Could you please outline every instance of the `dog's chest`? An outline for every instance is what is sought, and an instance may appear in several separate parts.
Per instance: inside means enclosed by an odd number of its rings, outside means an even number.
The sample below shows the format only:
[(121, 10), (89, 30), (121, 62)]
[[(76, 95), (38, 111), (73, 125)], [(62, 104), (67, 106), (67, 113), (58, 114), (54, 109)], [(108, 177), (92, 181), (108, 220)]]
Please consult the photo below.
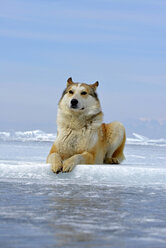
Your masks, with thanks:
[(98, 134), (96, 130), (88, 129), (83, 129), (77, 130), (65, 129), (67, 130), (62, 129), (58, 134), (57, 138), (56, 139), (56, 146), (58, 150), (62, 157), (67, 158), (75, 154), (81, 153), (85, 151), (89, 151), (94, 147), (96, 143), (98, 138)]

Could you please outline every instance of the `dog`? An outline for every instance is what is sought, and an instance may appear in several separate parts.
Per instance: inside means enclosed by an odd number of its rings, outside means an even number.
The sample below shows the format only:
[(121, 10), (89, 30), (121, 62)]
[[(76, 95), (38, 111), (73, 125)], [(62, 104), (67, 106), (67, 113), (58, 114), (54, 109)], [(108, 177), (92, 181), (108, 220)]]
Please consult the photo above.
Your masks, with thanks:
[(125, 127), (119, 122), (113, 122), (108, 124), (102, 123), (103, 115), (99, 99), (96, 90), (99, 84), (98, 81), (93, 84), (79, 83), (74, 83), (70, 77), (67, 81), (67, 86), (63, 93), (58, 105), (57, 122), (57, 136), (47, 158), (47, 163), (51, 164), (51, 168), (54, 173), (65, 172), (70, 172), (77, 164), (120, 164), (125, 158), (123, 152), (126, 140)]

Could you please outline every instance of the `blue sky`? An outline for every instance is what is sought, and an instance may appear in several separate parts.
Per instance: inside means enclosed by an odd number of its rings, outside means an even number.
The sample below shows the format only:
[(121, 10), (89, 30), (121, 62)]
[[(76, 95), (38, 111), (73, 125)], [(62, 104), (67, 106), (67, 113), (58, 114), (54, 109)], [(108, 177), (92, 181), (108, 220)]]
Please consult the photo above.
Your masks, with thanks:
[(166, 137), (166, 109), (166, 25), (166, 1), (158, 0), (124, 0), (86, 0), (82, 1), (52, 0), (6, 0), (0, 2), (0, 105), (1, 113), (0, 130), (19, 130), (42, 129), (46, 131), (55, 131), (57, 103), (65, 86), (67, 78), (72, 76), (74, 81), (92, 83), (98, 80), (100, 84), (98, 90), (106, 122), (118, 120), (124, 123), (129, 137), (132, 132), (139, 132), (146, 136)]

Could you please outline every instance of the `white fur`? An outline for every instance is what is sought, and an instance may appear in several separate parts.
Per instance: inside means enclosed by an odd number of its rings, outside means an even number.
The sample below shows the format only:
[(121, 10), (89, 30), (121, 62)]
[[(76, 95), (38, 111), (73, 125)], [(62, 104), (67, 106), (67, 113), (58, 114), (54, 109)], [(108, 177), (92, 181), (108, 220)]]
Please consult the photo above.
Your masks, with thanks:
[[(93, 121), (88, 121), (91, 117), (101, 112), (100, 104), (93, 96), (89, 95), (85, 98), (79, 94), (87, 89), (79, 84), (78, 86), (73, 85), (71, 89), (74, 93), (71, 98), (66, 93), (59, 104), (57, 118), (58, 134), (56, 140), (56, 145), (57, 149), (60, 154), (68, 154), (65, 156), (70, 156), (83, 150), (91, 149), (96, 143), (98, 139), (98, 129), (102, 123), (102, 116), (96, 116), (96, 118), (93, 118)], [(71, 99), (77, 99), (79, 103), (78, 109), (71, 109), (70, 105)], [(84, 111), (80, 109), (84, 107)]]
[(85, 115), (92, 115), (96, 114), (102, 110), (100, 109), (98, 103), (96, 106), (96, 100), (93, 96), (89, 95), (88, 94), (87, 98), (82, 97), (81, 94), (82, 91), (86, 91), (86, 88), (80, 84), (76, 85), (78, 86), (74, 85), (71, 88), (71, 90), (75, 93), (71, 96), (73, 97), (69, 97), (67, 93), (64, 97), (63, 97), (61, 105), (63, 105), (63, 109), (64, 107), (66, 111), (70, 109), (71, 112), (71, 100), (73, 99), (77, 99), (78, 101), (78, 108), (76, 109), (72, 109), (72, 111), (76, 111), (75, 112), (79, 110), (85, 111), (84, 114)]
[[(108, 124), (102, 124), (102, 119), (103, 115), (101, 109), (100, 103), (97, 97), (93, 96), (93, 90), (95, 90), (93, 85), (85, 85), (85, 87), (80, 84), (72, 84), (69, 89), (73, 91), (73, 94), (67, 91), (60, 100), (58, 109), (57, 120), (57, 126), (58, 128), (57, 137), (54, 144), (51, 149), (47, 159), (47, 162), (52, 164), (52, 171), (57, 173), (61, 171), (66, 172), (71, 171), (76, 164), (83, 163), (91, 164), (94, 163), (100, 164), (105, 163), (120, 163), (124, 158), (123, 152), (125, 141), (125, 130), (122, 124), (115, 122)], [(73, 99), (77, 99), (78, 103), (74, 109), (72, 108), (71, 101)], [(81, 91), (89, 91), (87, 95), (81, 95)]]

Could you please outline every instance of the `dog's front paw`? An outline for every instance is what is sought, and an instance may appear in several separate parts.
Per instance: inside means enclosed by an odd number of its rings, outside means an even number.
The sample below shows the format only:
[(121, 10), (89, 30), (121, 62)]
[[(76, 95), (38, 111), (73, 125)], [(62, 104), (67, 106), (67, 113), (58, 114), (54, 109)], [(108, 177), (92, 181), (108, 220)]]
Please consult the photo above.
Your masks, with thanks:
[(57, 174), (62, 171), (62, 164), (54, 163), (52, 164), (51, 165), (51, 170), (55, 173)]
[(47, 163), (50, 163), (51, 164), (51, 168), (54, 173), (58, 173), (62, 171), (62, 161), (60, 156), (58, 155), (60, 154), (54, 153), (53, 153), (49, 155), (47, 159)]
[(69, 160), (71, 159), (67, 159), (67, 160), (63, 162), (63, 167), (62, 172), (71, 172), (75, 165), (75, 163), (74, 165), (72, 161)]

